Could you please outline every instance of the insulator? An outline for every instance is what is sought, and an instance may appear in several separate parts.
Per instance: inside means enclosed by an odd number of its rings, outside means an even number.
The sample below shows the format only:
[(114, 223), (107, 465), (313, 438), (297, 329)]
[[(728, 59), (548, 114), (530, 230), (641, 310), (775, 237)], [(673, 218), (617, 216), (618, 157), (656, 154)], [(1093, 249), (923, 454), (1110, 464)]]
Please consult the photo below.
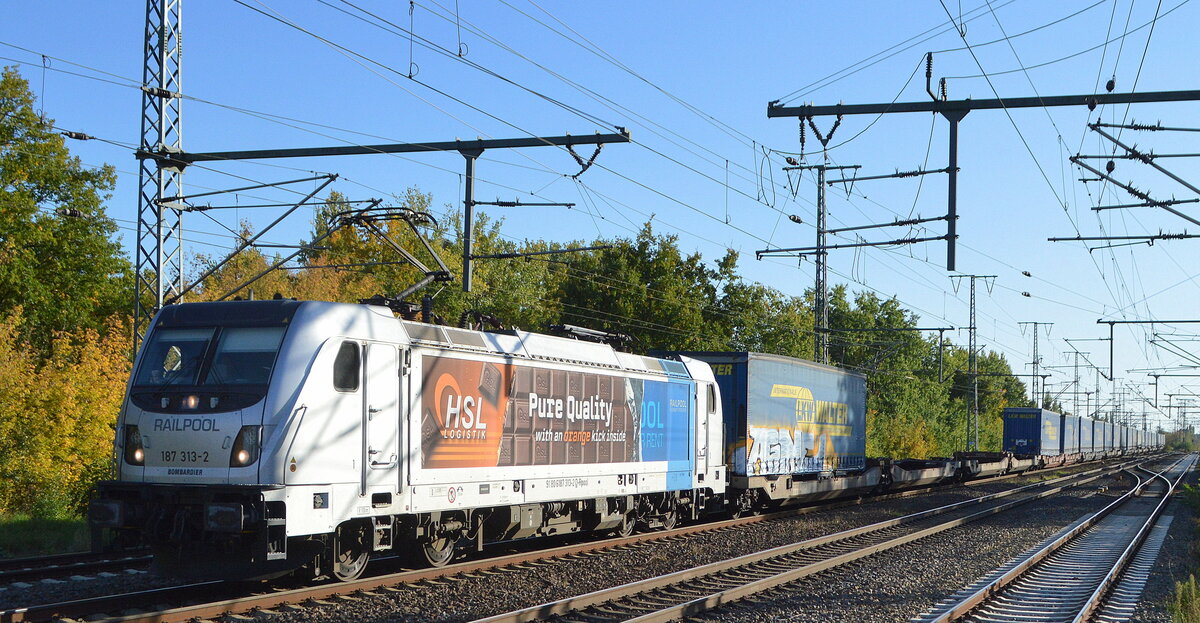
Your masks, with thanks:
[(153, 96), (165, 99), (177, 98), (182, 96), (180, 94), (160, 87), (154, 87), (140, 86), (141, 90), (146, 93)]
[(421, 310), (421, 321), (427, 323), (431, 323), (433, 319), (433, 300), (431, 296), (427, 295), (422, 297)]
[(1115, 161), (1111, 160), (1108, 160), (1106, 164), (1106, 170), (1108, 173), (1112, 173), (1115, 169)]
[(926, 75), (927, 79), (932, 78), (933, 59), (932, 52), (928, 52), (926, 59)]

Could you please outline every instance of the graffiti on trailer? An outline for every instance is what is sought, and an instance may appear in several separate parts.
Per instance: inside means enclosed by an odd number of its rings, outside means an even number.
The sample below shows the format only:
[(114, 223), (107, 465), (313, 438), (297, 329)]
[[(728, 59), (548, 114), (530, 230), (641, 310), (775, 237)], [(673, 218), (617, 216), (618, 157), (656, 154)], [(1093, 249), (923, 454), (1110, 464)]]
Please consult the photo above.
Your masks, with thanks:
[(747, 450), (747, 466), (751, 474), (809, 471), (834, 469), (839, 466), (838, 455), (833, 442), (833, 437), (850, 437), (853, 433), (849, 420), (849, 407), (846, 403), (816, 400), (811, 390), (800, 385), (772, 384), (770, 398), (794, 399), (794, 418), (789, 426), (761, 427), (750, 427), (748, 431)]

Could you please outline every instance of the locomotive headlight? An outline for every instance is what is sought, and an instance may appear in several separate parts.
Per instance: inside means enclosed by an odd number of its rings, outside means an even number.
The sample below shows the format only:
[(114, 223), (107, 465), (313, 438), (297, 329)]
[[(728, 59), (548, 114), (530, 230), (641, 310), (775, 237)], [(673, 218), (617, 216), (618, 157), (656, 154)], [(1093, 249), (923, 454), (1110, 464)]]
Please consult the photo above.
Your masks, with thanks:
[(140, 466), (144, 465), (145, 454), (142, 439), (137, 426), (127, 425), (125, 428), (125, 437), (124, 456), (126, 463), (136, 466)]
[(185, 397), (182, 401), (182, 407), (186, 409), (193, 410), (197, 408), (200, 401), (198, 396), (194, 395), (190, 395)]
[(239, 431), (232, 447), (230, 458), (230, 467), (244, 467), (252, 464), (258, 459), (260, 451), (260, 442), (261, 426), (243, 426)]

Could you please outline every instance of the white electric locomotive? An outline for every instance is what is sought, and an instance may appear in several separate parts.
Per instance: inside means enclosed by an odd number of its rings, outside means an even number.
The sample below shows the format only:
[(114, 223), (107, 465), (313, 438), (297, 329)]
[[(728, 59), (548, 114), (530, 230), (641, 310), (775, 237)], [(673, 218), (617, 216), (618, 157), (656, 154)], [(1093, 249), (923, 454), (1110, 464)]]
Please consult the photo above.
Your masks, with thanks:
[(709, 365), (693, 360), (671, 361), (618, 352), (608, 345), (522, 332), (486, 333), (397, 320), (388, 307), (276, 300), (184, 304), (165, 307), (156, 317), (138, 357), (116, 431), (117, 479), (100, 484), (89, 514), (95, 531), (110, 543), (151, 545), (158, 567), (171, 575), (264, 578), (296, 571), (348, 580), (360, 575), (373, 553), (412, 554), (432, 565), (446, 565), (458, 551), (496, 541), (588, 530), (632, 531), (636, 525), (667, 527), (720, 506), (725, 486), (719, 394)]

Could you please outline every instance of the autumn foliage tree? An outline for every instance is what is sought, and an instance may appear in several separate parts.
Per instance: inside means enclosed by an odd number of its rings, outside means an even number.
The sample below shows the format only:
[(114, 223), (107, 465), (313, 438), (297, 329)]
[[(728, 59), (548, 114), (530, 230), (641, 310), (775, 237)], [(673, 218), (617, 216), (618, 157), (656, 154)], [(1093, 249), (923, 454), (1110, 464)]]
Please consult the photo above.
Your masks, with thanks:
[(0, 320), (0, 514), (24, 514), (42, 517), (66, 517), (80, 514), (85, 507), (91, 485), (98, 479), (109, 476), (115, 422), (130, 369), (129, 354), (131, 348), (128, 324), (115, 318), (101, 331), (85, 327), (70, 331), (55, 332), (48, 341), (49, 355), (43, 358), (36, 355), (22, 337), (20, 309)]

